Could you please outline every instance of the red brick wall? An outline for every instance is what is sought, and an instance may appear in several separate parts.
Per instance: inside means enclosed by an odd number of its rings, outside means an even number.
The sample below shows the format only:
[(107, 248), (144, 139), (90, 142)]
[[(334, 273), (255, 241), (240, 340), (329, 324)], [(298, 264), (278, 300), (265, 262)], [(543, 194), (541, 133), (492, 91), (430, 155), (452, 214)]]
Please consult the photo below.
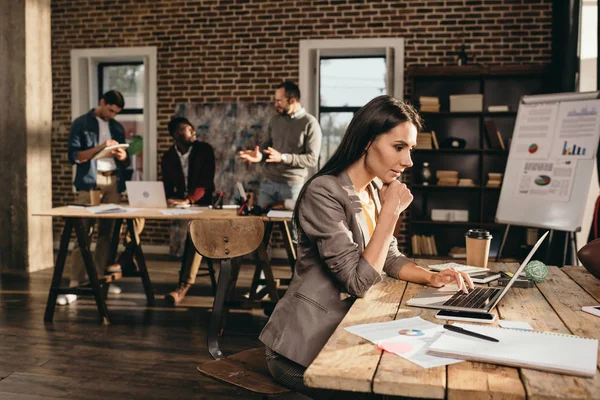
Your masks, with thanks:
[[(426, 0), (328, 1), (271, 1), (253, 0), (217, 1), (137, 0), (52, 0), (52, 59), (54, 96), (52, 149), (53, 205), (62, 205), (74, 199), (71, 189), (71, 168), (66, 157), (66, 141), (71, 119), (70, 78), (70, 50), (75, 48), (141, 46), (158, 46), (158, 157), (171, 143), (165, 126), (174, 112), (175, 103), (184, 102), (263, 102), (272, 99), (274, 85), (285, 79), (298, 80), (298, 48), (300, 39), (328, 39), (390, 37), (405, 37), (405, 66), (455, 64), (456, 52), (463, 43), (468, 45), (475, 62), (485, 64), (549, 63), (551, 55), (551, 0), (482, 0), (430, 1)], [(144, 243), (165, 244), (164, 226), (148, 223), (144, 235)], [(55, 234), (61, 229), (58, 220), (55, 225)], [(405, 97), (411, 90), (407, 83)]]

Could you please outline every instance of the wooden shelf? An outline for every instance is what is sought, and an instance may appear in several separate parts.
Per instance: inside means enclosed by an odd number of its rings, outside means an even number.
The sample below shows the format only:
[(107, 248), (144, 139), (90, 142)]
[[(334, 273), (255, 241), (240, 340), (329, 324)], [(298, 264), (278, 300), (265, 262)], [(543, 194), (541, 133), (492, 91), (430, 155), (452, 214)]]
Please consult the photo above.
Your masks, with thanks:
[(459, 226), (479, 227), (492, 229), (497, 228), (502, 228), (506, 226), (506, 224), (502, 224), (485, 222), (475, 222), (469, 221), (465, 222), (459, 221), (442, 221), (420, 220), (414, 220), (410, 222), (415, 225), (421, 225), (428, 226), (426, 225), (437, 226), (454, 226), (461, 227)]
[(442, 190), (479, 190), (483, 188), (480, 186), (450, 186), (430, 185), (414, 184), (410, 186), (410, 188), (421, 189)]
[(422, 149), (416, 148), (413, 154), (438, 154), (442, 153), (447, 154), (459, 154), (463, 155), (468, 154), (479, 154), (483, 151), (480, 149), (467, 148), (461, 149), (454, 148), (434, 149)]
[[(498, 247), (506, 225), (494, 223), (501, 187), (485, 187), (488, 172), (496, 172), (505, 170), (509, 150), (490, 149), (485, 121), (491, 120), (502, 133), (505, 143), (515, 125), (521, 96), (546, 93), (548, 89), (548, 65), (529, 64), (495, 66), (471, 64), (463, 66), (408, 67), (407, 73), (411, 81), (411, 102), (418, 105), (420, 96), (438, 97), (440, 105), (440, 112), (421, 111), (427, 131), (435, 131), (439, 143), (451, 136), (465, 139), (469, 148), (415, 149), (413, 154), (414, 166), (412, 174), (415, 184), (410, 187), (415, 197), (412, 209), (413, 221), (408, 221), (408, 235), (421, 234), (433, 235), (436, 239), (437, 250), (441, 253), (447, 252), (453, 247), (464, 246), (464, 233), (471, 228), (483, 228), (494, 232), (493, 247)], [(471, 177), (479, 186), (444, 186), (420, 184), (424, 161), (428, 162), (434, 178), (437, 170), (456, 170), (462, 178)], [(482, 112), (450, 112), (450, 95), (479, 94), (483, 96)], [(431, 209), (469, 209), (469, 217), (475, 221), (465, 222), (430, 221)], [(524, 242), (525, 230), (510, 230), (503, 253), (510, 257), (520, 253), (520, 244)], [(489, 105), (507, 105), (510, 111), (488, 112)], [(434, 179), (429, 182), (438, 182)]]
[(457, 118), (474, 117), (484, 117), (488, 118), (495, 117), (516, 117), (518, 113), (513, 111), (501, 112), (454, 112), (444, 111), (436, 112), (422, 111), (418, 112), (424, 117), (430, 118), (432, 117), (449, 118), (453, 117)]

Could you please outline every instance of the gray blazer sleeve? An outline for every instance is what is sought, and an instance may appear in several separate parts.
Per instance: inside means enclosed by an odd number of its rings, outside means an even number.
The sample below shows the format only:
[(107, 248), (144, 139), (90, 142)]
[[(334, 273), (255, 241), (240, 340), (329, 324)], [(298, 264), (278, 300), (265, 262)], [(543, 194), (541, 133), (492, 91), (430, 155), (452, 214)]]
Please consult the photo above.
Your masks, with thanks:
[(316, 244), (321, 258), (333, 274), (343, 289), (352, 296), (363, 297), (371, 286), (381, 280), (381, 275), (362, 257), (362, 253), (354, 239), (347, 222), (347, 217), (339, 197), (346, 194), (340, 192), (339, 185), (336, 193), (333, 177), (331, 179), (321, 178), (311, 182), (302, 198), (299, 211), (300, 227), (306, 236)]
[(396, 279), (399, 279), (399, 274), (400, 270), (404, 265), (413, 261), (401, 253), (398, 248), (397, 239), (393, 237), (389, 247), (387, 256), (384, 265), (383, 270), (387, 275)]

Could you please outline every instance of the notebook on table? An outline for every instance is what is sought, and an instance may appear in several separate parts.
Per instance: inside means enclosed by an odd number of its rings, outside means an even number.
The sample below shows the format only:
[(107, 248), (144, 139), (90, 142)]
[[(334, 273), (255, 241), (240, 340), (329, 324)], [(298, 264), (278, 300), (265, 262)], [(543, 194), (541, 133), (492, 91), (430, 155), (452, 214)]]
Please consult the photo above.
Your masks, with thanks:
[(453, 325), (478, 333), (498, 339), (498, 343), (488, 341), (449, 331), (440, 336), (428, 349), (428, 354), (473, 361), (485, 362), (516, 367), (520, 367), (579, 376), (592, 377), (596, 374), (597, 364), (598, 340), (552, 333), (527, 331), (458, 323)]

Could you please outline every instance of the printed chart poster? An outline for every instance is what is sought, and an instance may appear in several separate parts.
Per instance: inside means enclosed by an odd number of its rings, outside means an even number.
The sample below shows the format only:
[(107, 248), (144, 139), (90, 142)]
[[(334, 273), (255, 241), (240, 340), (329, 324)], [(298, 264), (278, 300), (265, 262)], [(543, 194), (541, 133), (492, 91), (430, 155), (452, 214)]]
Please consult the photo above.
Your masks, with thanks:
[(555, 129), (555, 123), (558, 107), (558, 103), (542, 103), (538, 104), (523, 104), (520, 106), (510, 151), (512, 156), (518, 158), (539, 159), (548, 158), (551, 149), (552, 139)]
[(561, 201), (565, 202), (569, 201), (575, 177), (574, 176), (577, 160), (539, 161), (541, 162), (525, 160), (522, 164), (516, 192), (516, 197), (537, 198), (552, 201)]
[(554, 140), (551, 157), (553, 158), (558, 157), (562, 159), (592, 159), (596, 154), (600, 132), (600, 103), (597, 99), (588, 101), (574, 101), (561, 103), (558, 113), (557, 126), (557, 131)]

